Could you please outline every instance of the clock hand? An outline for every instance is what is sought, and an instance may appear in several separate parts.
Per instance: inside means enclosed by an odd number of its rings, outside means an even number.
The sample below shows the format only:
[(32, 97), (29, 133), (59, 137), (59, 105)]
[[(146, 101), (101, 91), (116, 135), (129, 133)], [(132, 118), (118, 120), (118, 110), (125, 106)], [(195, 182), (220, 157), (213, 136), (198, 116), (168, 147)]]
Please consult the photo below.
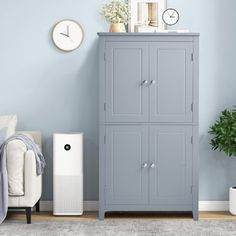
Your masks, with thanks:
[(69, 38), (69, 26), (67, 24), (67, 35)]
[(71, 37), (68, 36), (69, 38), (72, 42), (73, 44), (74, 42)]
[(172, 16), (176, 13), (175, 12), (174, 10), (170, 17), (172, 18), (176, 16)]
[(168, 14), (171, 18), (171, 16), (168, 10), (167, 11)]
[(69, 37), (67, 34), (61, 33), (60, 34), (64, 36)]

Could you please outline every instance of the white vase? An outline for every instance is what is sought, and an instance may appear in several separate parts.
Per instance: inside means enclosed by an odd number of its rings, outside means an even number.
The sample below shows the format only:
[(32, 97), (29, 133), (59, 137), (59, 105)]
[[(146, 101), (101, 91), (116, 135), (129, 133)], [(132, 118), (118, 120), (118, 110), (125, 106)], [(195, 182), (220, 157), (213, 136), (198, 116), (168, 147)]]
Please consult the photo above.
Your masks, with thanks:
[(112, 23), (110, 26), (110, 30), (108, 31), (113, 32), (126, 32), (125, 25), (122, 23)]
[(229, 194), (229, 210), (231, 214), (236, 215), (236, 187), (234, 186), (235, 187), (230, 187)]

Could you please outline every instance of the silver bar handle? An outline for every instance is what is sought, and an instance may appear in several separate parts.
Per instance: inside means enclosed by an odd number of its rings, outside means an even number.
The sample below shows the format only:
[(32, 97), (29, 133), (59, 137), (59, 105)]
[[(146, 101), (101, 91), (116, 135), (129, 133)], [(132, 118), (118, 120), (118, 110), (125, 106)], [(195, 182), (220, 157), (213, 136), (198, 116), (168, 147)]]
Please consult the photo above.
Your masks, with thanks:
[(145, 168), (149, 165), (146, 163), (145, 163), (141, 166), (144, 168)]
[(147, 85), (148, 83), (147, 79), (146, 81), (145, 79), (142, 83), (142, 85)]
[(155, 168), (155, 164), (153, 162), (150, 166), (150, 168)]
[(151, 80), (150, 84), (152, 85), (156, 84), (156, 81), (155, 80)]

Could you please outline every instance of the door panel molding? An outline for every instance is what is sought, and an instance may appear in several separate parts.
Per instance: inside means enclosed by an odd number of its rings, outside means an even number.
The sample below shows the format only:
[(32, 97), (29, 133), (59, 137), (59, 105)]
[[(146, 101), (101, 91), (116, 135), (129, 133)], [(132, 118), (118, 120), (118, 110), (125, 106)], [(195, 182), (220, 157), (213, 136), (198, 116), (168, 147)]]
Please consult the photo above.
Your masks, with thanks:
[(150, 162), (155, 164), (155, 168), (150, 170), (150, 204), (192, 204), (192, 195), (191, 191), (192, 183), (192, 146), (191, 141), (192, 131), (192, 127), (178, 126), (150, 126)]
[(192, 51), (192, 44), (190, 43), (176, 42), (175, 44), (168, 42), (160, 42), (156, 43), (150, 43), (150, 80), (156, 82), (150, 86), (150, 122), (192, 122), (192, 110), (191, 108), (193, 99), (192, 98), (192, 63), (191, 59)]
[[(106, 122), (117, 122), (115, 121), (123, 122), (147, 122), (148, 120), (148, 55), (148, 44), (141, 42), (131, 42), (127, 43), (121, 42), (107, 42), (106, 45), (106, 116)], [(144, 81), (147, 81), (145, 85)]]
[(106, 194), (107, 204), (147, 204), (148, 200), (148, 168), (142, 166), (148, 162), (148, 126), (137, 126), (115, 125), (106, 127), (106, 172), (107, 173), (106, 180)]

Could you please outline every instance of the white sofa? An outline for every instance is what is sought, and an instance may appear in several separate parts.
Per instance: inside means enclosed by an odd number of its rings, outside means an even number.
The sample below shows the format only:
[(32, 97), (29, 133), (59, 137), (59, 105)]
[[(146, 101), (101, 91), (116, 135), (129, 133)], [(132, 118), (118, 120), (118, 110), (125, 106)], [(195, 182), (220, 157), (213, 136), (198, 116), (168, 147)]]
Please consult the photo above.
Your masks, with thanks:
[[(22, 141), (18, 140), (14, 140), (9, 142), (6, 148), (5, 153), (8, 159), (8, 155), (15, 155), (15, 161), (17, 157), (16, 149), (15, 151), (16, 143), (21, 141), (21, 145), (23, 152), (21, 155), (23, 155), (24, 161), (22, 169), (23, 173), (22, 181), (24, 192), (16, 196), (14, 195), (9, 195), (8, 200), (9, 201), (8, 205), (11, 210), (16, 208), (21, 209), (26, 209), (26, 214), (27, 224), (31, 224), (31, 208), (36, 206), (36, 211), (39, 211), (39, 201), (41, 197), (42, 191), (42, 176), (36, 176), (36, 162), (34, 154), (32, 150), (26, 150), (26, 148)], [(30, 134), (33, 138), (36, 144), (38, 144), (41, 149), (42, 143), (41, 133), (36, 131), (28, 131), (26, 132), (18, 132), (21, 133)], [(20, 144), (18, 143), (18, 148)]]

